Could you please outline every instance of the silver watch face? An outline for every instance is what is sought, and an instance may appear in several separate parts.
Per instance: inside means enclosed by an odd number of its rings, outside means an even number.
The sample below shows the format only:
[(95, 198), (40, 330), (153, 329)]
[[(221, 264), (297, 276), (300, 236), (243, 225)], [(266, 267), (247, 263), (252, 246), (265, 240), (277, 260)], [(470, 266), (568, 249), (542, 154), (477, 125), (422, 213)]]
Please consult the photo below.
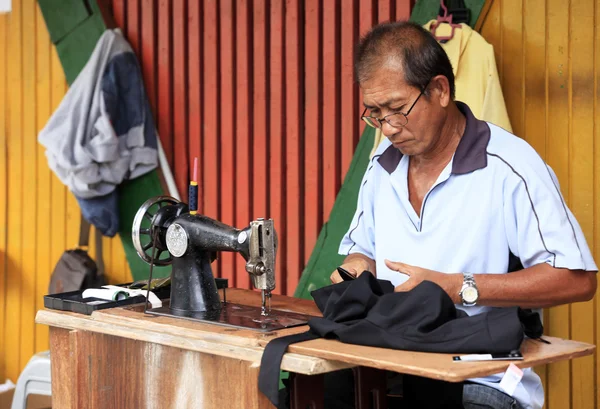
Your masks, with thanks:
[(478, 297), (478, 292), (476, 288), (475, 287), (467, 286), (462, 292), (462, 297), (465, 303), (469, 303), (470, 304), (476, 302)]

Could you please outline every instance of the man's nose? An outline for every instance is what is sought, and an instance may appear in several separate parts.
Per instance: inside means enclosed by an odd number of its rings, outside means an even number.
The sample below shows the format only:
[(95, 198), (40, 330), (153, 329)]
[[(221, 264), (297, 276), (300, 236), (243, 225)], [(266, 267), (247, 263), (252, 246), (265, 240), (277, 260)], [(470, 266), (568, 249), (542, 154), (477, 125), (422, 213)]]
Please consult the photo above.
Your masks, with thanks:
[(386, 121), (383, 121), (381, 129), (384, 136), (388, 138), (391, 137), (396, 134), (400, 133), (402, 129), (402, 127), (395, 127), (391, 125)]

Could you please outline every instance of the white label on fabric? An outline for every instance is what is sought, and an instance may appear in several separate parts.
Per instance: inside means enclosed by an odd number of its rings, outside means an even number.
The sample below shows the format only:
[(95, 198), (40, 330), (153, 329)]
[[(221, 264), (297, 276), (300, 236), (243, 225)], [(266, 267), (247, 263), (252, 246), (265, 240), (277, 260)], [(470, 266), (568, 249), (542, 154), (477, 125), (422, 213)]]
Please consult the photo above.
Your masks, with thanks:
[(523, 376), (523, 371), (515, 365), (511, 363), (508, 368), (501, 381), (499, 385), (502, 390), (510, 396), (513, 396), (515, 390), (517, 386), (521, 380)]

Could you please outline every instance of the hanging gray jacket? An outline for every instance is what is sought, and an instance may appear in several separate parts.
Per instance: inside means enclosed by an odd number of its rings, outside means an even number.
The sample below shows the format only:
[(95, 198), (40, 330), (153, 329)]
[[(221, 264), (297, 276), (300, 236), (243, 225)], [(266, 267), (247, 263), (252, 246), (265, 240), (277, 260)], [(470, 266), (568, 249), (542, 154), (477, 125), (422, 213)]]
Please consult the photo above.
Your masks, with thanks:
[(90, 199), (111, 194), (123, 180), (136, 178), (156, 168), (158, 163), (156, 131), (144, 89), (142, 75), (135, 55), (120, 30), (106, 30), (99, 40), (90, 58), (39, 136), (38, 140), (46, 149), (49, 166), (78, 199)]

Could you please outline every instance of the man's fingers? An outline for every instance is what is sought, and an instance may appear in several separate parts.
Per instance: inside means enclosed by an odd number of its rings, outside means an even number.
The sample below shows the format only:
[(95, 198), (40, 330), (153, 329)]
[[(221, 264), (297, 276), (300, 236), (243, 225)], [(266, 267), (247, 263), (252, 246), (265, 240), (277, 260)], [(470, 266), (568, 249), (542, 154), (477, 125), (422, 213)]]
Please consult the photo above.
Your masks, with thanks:
[(337, 271), (335, 271), (331, 274), (330, 279), (330, 280), (332, 284), (336, 284), (342, 282), (343, 280)]
[(412, 289), (412, 287), (409, 282), (408, 280), (407, 282), (395, 287), (394, 292), (406, 292)]
[(386, 266), (390, 269), (410, 276), (410, 272), (406, 264), (398, 262), (393, 262), (389, 260), (386, 259), (385, 262)]

